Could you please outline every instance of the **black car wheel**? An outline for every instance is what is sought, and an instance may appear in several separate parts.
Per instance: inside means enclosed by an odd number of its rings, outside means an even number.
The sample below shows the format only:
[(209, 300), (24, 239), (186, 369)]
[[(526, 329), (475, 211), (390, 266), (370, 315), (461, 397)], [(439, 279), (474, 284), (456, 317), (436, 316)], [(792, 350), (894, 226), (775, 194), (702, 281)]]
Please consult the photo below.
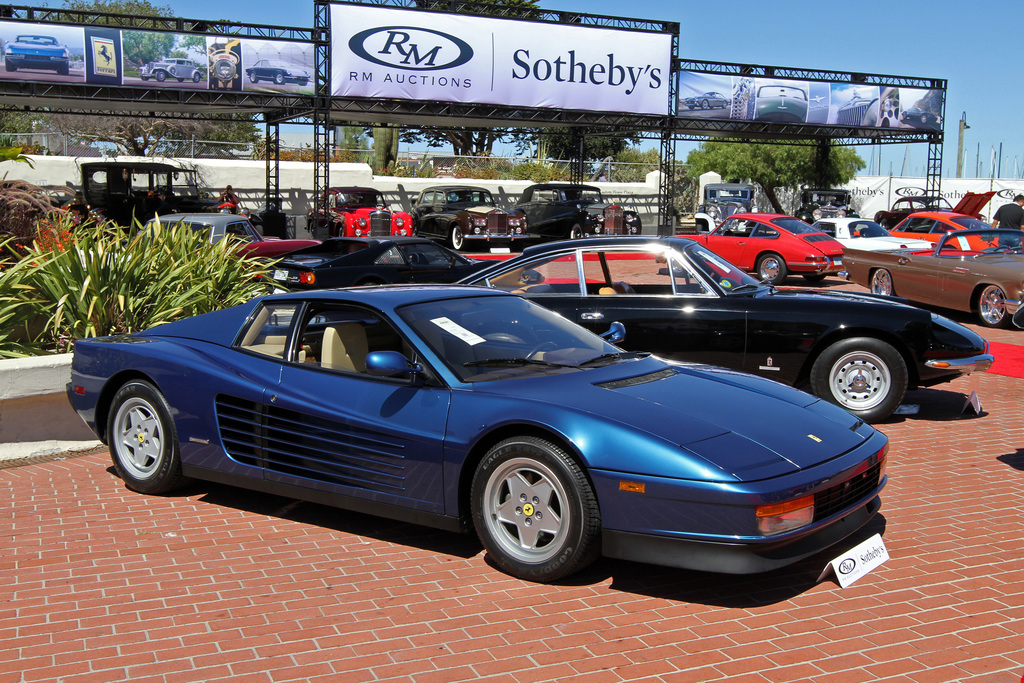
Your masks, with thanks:
[(285, 77), (284, 73), (280, 72), (276, 72), (274, 76), (274, 83), (278, 85), (282, 85), (285, 81)]
[(16, 72), (18, 69), (17, 65), (9, 60), (5, 59), (5, 71), (10, 72)]
[(258, 82), (259, 80), (255, 73), (251, 73), (250, 72), (249, 77), (250, 82), (254, 84)]
[(451, 248), (457, 251), (462, 250), (465, 245), (465, 236), (461, 227), (458, 223), (454, 223), (449, 226), (449, 244)]
[(893, 285), (891, 273), (885, 268), (875, 270), (871, 277), (870, 289), (872, 293), (881, 295), (894, 296), (895, 292)]
[(710, 105), (709, 100), (705, 99), (701, 101), (701, 109), (706, 110), (710, 109)]
[(195, 73), (194, 71), (192, 78), (193, 82), (197, 83), (201, 81), (202, 77), (201, 73), (197, 71)]
[(159, 82), (164, 82), (166, 79), (167, 75), (165, 72), (161, 71), (157, 71), (154, 75), (155, 79)]
[(770, 252), (759, 256), (756, 263), (755, 270), (759, 279), (774, 285), (778, 285), (782, 283), (788, 275), (788, 269), (784, 259), (780, 255)]
[(107, 440), (115, 469), (129, 488), (144, 493), (163, 493), (179, 486), (188, 480), (182, 475), (179, 447), (175, 427), (170, 415), (170, 410), (164, 398), (154, 386), (145, 381), (131, 381), (122, 386), (116, 393), (112, 402), (107, 425)]
[(474, 474), (471, 491), (473, 521), (478, 534), (490, 557), (501, 570), (519, 578), (536, 581), (553, 581), (569, 575), (590, 564), (600, 553), (600, 512), (594, 491), (581, 466), (562, 449), (547, 440), (530, 436), (508, 438), (489, 449)]
[(579, 239), (584, 237), (584, 233), (582, 227), (578, 224), (574, 224), (570, 229), (568, 239)]
[(882, 227), (887, 230), (891, 230), (891, 224), (889, 220), (884, 218), (882, 220), (878, 221), (881, 227)]
[(993, 328), (1004, 327), (1009, 323), (1010, 317), (1007, 313), (1004, 290), (995, 285), (987, 285), (978, 295), (976, 310), (979, 321), (984, 326)]
[(900, 404), (905, 394), (908, 380), (908, 371), (902, 356), (892, 345), (874, 338), (862, 337), (839, 341), (827, 348), (812, 365), (811, 378), (812, 389), (816, 395), (845, 409), (867, 422), (875, 422), (890, 416)]

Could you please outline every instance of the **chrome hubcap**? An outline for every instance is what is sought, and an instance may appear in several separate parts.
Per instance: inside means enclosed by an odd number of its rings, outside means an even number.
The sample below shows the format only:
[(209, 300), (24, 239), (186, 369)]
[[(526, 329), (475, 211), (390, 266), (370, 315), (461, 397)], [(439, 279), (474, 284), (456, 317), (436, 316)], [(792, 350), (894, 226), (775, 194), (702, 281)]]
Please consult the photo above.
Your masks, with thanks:
[(889, 369), (879, 357), (867, 352), (859, 351), (845, 355), (836, 361), (832, 368), (829, 379), (829, 385), (837, 401), (844, 407), (851, 410), (865, 410), (875, 407), (885, 399), (889, 392), (892, 381)]
[(1006, 314), (1005, 297), (1002, 291), (997, 287), (989, 287), (984, 290), (979, 300), (979, 306), (981, 315), (985, 321), (992, 325), (1000, 324)]

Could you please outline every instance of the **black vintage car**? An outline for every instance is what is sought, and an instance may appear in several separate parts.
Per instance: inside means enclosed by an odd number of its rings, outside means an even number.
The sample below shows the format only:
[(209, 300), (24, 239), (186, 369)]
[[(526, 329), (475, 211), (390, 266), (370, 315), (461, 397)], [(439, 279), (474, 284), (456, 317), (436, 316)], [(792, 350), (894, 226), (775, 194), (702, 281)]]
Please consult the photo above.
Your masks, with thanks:
[(413, 237), (371, 238), (342, 238), (325, 239), (321, 244), (292, 252), (275, 266), (274, 278), (290, 289), (313, 289), (397, 283), (447, 283), (470, 275), (487, 266), (491, 262), (468, 259), (425, 238)]
[(621, 204), (605, 202), (599, 188), (594, 186), (562, 183), (543, 183), (527, 187), (514, 209), (524, 212), (531, 238), (542, 240), (569, 239), (593, 236), (638, 235), (642, 234), (642, 223), (636, 211), (624, 208)]
[(813, 223), (821, 219), (849, 217), (858, 217), (852, 210), (852, 193), (846, 190), (826, 189), (804, 189), (801, 194), (801, 207), (792, 215), (808, 223)]
[[(966, 327), (891, 298), (847, 292), (780, 290), (754, 279), (693, 240), (669, 237), (577, 240), (530, 247), (512, 259), (497, 263), (460, 282), (507, 290), (529, 298), (590, 329), (604, 332), (613, 321), (624, 323), (627, 333), (622, 347), (673, 359), (706, 363), (740, 370), (809, 390), (870, 422), (885, 419), (898, 408), (907, 389), (947, 382), (966, 373), (988, 369), (992, 362), (985, 340)], [(683, 397), (679, 400), (697, 400), (701, 397)]]
[(110, 220), (121, 226), (131, 226), (134, 220), (144, 223), (156, 214), (217, 212), (220, 204), (200, 189), (196, 170), (164, 162), (120, 160), (80, 163), (82, 186), (81, 193), (68, 208), (82, 214)]
[(508, 211), (498, 208), (490, 192), (482, 187), (458, 186), (436, 186), (423, 189), (413, 207), (416, 235), (445, 242), (453, 249), (460, 250), (470, 245), (507, 246), (515, 241), (527, 238), (527, 225), (523, 212), (518, 210)]

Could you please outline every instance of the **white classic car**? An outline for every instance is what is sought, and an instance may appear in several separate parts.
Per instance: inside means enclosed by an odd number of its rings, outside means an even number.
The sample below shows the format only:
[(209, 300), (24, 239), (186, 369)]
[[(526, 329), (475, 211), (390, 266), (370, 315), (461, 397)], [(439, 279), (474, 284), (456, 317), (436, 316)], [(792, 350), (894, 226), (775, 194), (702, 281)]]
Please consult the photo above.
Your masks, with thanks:
[(842, 245), (844, 250), (881, 251), (903, 248), (912, 249), (933, 249), (934, 245), (926, 240), (920, 239), (909, 239), (895, 236), (874, 221), (862, 218), (831, 218), (817, 221), (812, 226), (831, 236)]

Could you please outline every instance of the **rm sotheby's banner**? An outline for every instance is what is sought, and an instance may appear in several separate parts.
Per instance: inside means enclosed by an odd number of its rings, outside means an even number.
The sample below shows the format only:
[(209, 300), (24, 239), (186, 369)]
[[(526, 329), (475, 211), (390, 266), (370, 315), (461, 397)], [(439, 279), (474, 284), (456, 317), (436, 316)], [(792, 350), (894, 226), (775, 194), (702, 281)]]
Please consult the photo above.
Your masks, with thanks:
[(668, 111), (668, 83), (672, 53), (672, 37), (668, 34), (632, 31), (352, 5), (331, 5), (331, 92), (334, 96), (391, 98), (665, 115)]

